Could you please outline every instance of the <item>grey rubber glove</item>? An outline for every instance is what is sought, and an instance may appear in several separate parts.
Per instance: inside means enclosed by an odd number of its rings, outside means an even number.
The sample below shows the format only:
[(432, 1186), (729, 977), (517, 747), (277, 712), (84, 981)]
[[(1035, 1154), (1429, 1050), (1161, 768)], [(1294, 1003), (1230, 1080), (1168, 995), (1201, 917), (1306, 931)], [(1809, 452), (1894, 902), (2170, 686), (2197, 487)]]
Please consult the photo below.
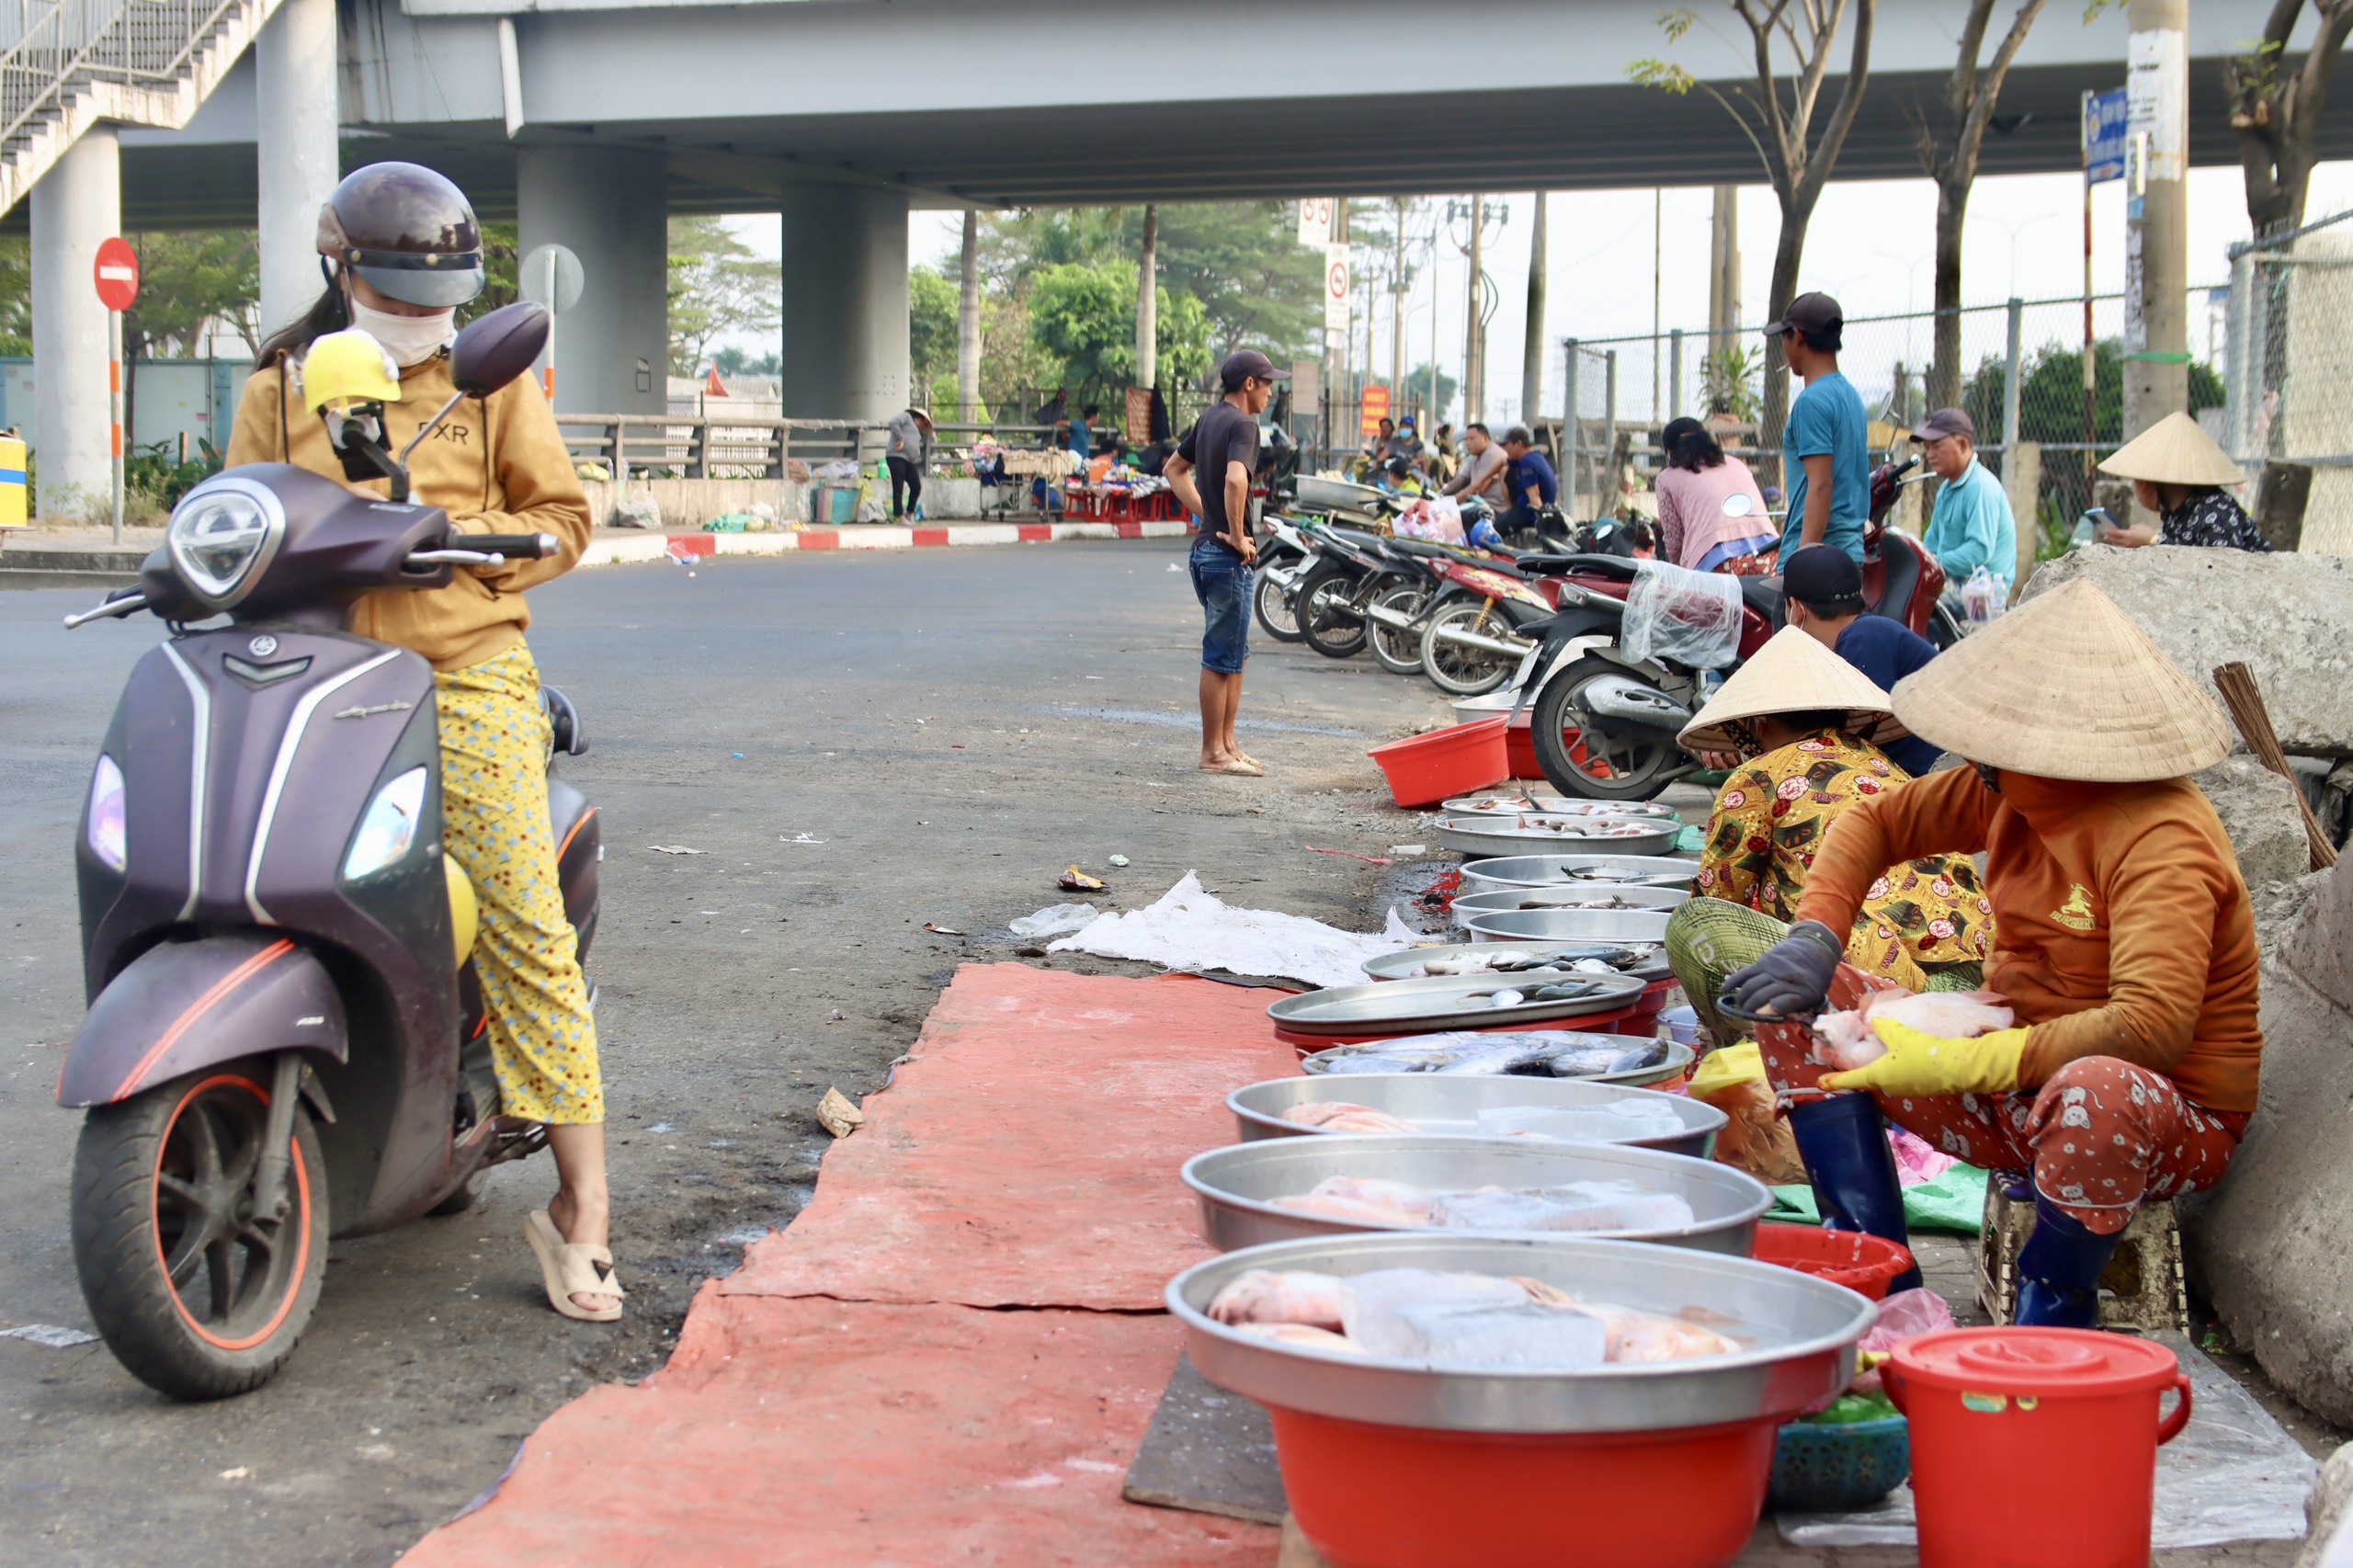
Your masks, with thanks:
[(1828, 987), (1845, 954), (1844, 943), (1826, 926), (1808, 920), (1792, 926), (1789, 935), (1754, 963), (1729, 976), (1722, 996), (1740, 1011), (1785, 1017), (1819, 1012), (1826, 1002)]

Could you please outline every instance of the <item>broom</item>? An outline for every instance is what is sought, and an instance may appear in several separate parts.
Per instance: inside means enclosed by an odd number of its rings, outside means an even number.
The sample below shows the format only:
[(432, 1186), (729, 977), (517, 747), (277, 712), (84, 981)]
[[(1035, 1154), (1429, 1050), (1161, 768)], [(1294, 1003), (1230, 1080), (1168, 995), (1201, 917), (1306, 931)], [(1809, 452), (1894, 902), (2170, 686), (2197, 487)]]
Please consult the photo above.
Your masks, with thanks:
[(2295, 785), (2295, 796), (2307, 838), (2312, 870), (2330, 869), (2337, 863), (2337, 852), (2323, 832), (2300, 783), (2295, 779), (2248, 665), (2234, 661), (2214, 668), (2211, 676), (2242, 736), (2261, 764)]

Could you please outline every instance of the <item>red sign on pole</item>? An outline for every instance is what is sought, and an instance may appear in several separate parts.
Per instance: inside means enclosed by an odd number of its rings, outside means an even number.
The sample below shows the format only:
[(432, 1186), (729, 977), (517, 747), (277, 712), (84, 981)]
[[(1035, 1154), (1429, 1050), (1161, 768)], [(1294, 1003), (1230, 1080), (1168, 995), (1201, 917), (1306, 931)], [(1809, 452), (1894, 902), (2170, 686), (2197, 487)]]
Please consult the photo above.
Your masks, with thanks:
[(119, 236), (104, 240), (97, 250), (95, 267), (95, 282), (98, 298), (108, 310), (119, 312), (130, 309), (138, 296), (141, 278), (138, 256), (128, 242)]
[(1391, 415), (1392, 394), (1390, 387), (1375, 383), (1362, 388), (1360, 413), (1360, 435), (1369, 437), (1378, 435), (1380, 420)]

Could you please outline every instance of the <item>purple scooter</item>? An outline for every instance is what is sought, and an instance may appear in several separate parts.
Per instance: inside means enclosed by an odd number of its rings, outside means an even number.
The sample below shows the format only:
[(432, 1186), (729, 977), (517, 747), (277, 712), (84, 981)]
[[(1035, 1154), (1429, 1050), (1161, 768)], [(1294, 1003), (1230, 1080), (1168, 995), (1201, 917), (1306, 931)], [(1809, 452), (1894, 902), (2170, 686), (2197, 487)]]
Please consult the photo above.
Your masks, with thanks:
[[(166, 1395), (199, 1400), (247, 1392), (290, 1357), (317, 1302), (330, 1237), (368, 1233), (473, 1203), (485, 1168), (543, 1145), (541, 1130), (503, 1130), (478, 991), (466, 954), (474, 917), (472, 884), (444, 856), (433, 671), (422, 656), (343, 631), (347, 607), (369, 591), (447, 586), (455, 569), (554, 553), (554, 537), (460, 535), (442, 509), (411, 504), (404, 459), (465, 397), (484, 398), (528, 370), (548, 336), (545, 312), (519, 303), (488, 314), (460, 333), (450, 351), (457, 396), (396, 458), (379, 441), (381, 408), (350, 410), (327, 421), (350, 473), (389, 476), (393, 500), (381, 502), (300, 467), (261, 463), (214, 475), (184, 496), (137, 585), (65, 624), (152, 611), (172, 634), (135, 665), (102, 744), (75, 843), (88, 1011), (60, 1076), (58, 1103), (85, 1112), (73, 1171), (71, 1230), (80, 1283), (98, 1332), (127, 1369)], [(584, 960), (597, 921), (597, 812), (574, 789), (551, 779), (550, 805), (565, 902)], [(579, 756), (587, 744), (571, 703), (547, 690), (555, 750)]]

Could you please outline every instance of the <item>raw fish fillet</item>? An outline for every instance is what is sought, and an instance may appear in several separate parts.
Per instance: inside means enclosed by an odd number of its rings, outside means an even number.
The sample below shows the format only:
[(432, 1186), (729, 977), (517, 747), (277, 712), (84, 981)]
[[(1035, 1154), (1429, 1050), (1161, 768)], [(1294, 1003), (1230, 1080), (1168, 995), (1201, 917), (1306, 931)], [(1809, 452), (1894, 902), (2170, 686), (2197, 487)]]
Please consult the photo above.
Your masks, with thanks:
[(1350, 1286), (1336, 1276), (1305, 1271), (1278, 1272), (1253, 1269), (1236, 1278), (1219, 1291), (1209, 1307), (1209, 1315), (1216, 1322), (1232, 1325), (1249, 1324), (1291, 1324), (1333, 1330), (1342, 1330), (1351, 1300)]
[(1327, 1329), (1290, 1323), (1247, 1323), (1240, 1325), (1241, 1331), (1254, 1336), (1293, 1347), (1323, 1350), (1358, 1356), (1367, 1354), (1362, 1347), (1342, 1335)]
[(1581, 1312), (1600, 1320), (1607, 1335), (1607, 1359), (1613, 1363), (1640, 1364), (1735, 1354), (1743, 1347), (1738, 1343), (1711, 1329), (1611, 1303), (1576, 1299), (1540, 1280), (1515, 1276), (1514, 1282), (1523, 1287), (1535, 1301), (1550, 1307)]
[(1273, 1207), (1334, 1220), (1388, 1224), (1429, 1224), (1433, 1197), (1425, 1190), (1404, 1183), (1371, 1178), (1337, 1176), (1325, 1178), (1307, 1194), (1279, 1197), (1271, 1200)]
[(1857, 1009), (1822, 1015), (1814, 1024), (1813, 1060), (1840, 1071), (1855, 1071), (1885, 1055), (1886, 1047), (1870, 1027), (1872, 1019), (1888, 1017), (1933, 1037), (1964, 1040), (2012, 1027), (2015, 1012), (1999, 994), (1987, 991), (1913, 994), (1897, 990), (1874, 990)]
[(1345, 1102), (1312, 1102), (1295, 1106), (1283, 1112), (1282, 1120), (1335, 1132), (1370, 1133), (1387, 1132), (1418, 1132), (1417, 1125), (1369, 1107)]
[(1445, 1227), (1497, 1231), (1665, 1231), (1688, 1227), (1695, 1218), (1688, 1202), (1677, 1195), (1648, 1190), (1632, 1182), (1609, 1180), (1570, 1183), (1552, 1187), (1513, 1190), (1489, 1187), (1471, 1192), (1439, 1195), (1430, 1209), (1429, 1221)]
[(1539, 1306), (1515, 1289), (1518, 1302), (1501, 1303), (1414, 1300), (1392, 1301), (1362, 1312), (1351, 1327), (1349, 1337), (1371, 1355), (1443, 1366), (1495, 1369), (1577, 1370), (1598, 1367), (1607, 1358), (1607, 1331), (1600, 1320), (1582, 1312)]
[(1589, 1106), (1486, 1108), (1477, 1111), (1477, 1125), (1481, 1135), (1530, 1137), (1547, 1141), (1611, 1142), (1677, 1135), (1683, 1131), (1683, 1121), (1671, 1106), (1631, 1099)]

